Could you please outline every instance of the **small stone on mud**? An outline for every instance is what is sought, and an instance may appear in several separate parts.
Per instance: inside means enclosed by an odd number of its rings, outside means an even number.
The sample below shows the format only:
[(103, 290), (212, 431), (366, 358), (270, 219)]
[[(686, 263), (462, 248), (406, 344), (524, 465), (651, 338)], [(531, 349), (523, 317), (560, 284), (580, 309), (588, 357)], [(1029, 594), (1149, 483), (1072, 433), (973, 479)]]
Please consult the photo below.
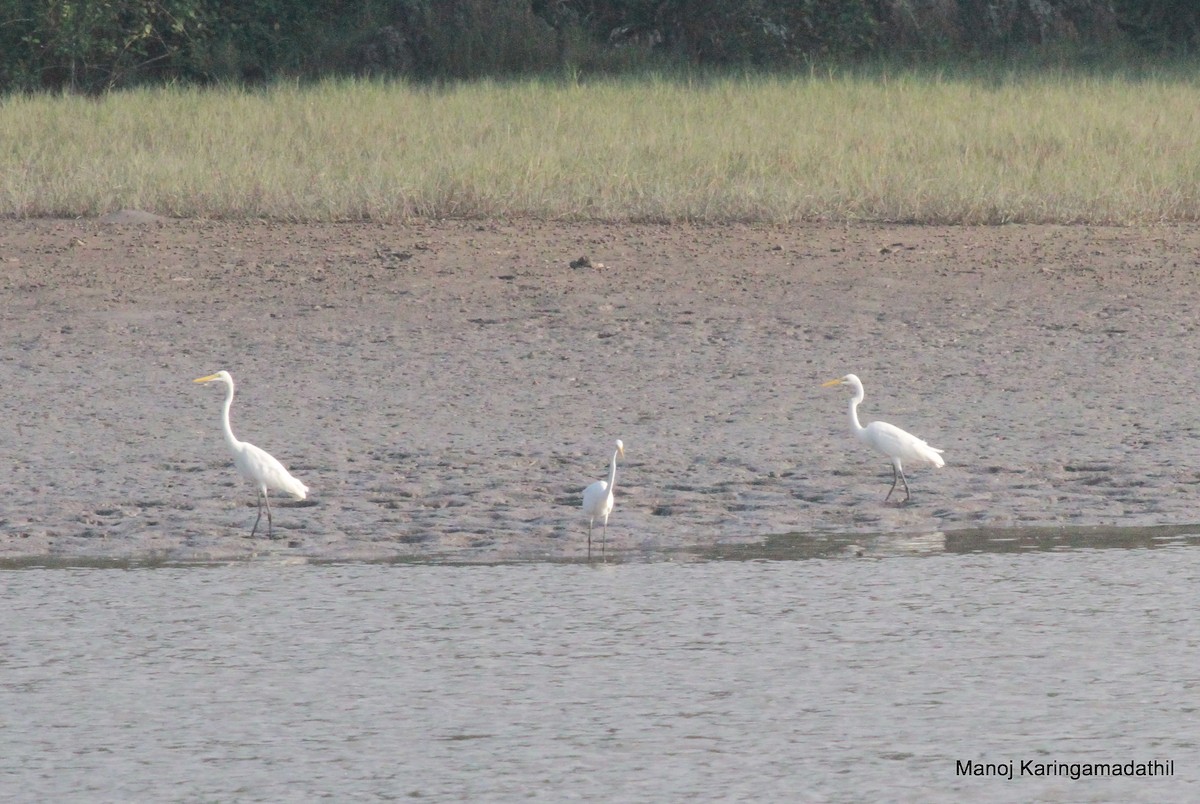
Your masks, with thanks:
[(573, 261), (569, 264), (571, 268), (576, 269), (588, 268), (601, 269), (605, 268), (605, 264), (600, 262), (593, 262), (585, 255)]

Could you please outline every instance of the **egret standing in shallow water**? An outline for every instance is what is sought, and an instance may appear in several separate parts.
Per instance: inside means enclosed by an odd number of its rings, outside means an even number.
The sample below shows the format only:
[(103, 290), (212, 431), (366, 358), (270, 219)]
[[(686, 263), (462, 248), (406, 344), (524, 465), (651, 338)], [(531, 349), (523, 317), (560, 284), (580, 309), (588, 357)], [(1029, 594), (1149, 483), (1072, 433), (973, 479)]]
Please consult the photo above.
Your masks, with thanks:
[(891, 424), (876, 420), (863, 427), (858, 420), (857, 408), (865, 396), (863, 385), (855, 374), (849, 375), (823, 383), (822, 387), (849, 385), (855, 391), (849, 405), (850, 424), (855, 435), (863, 442), (888, 456), (892, 464), (894, 477), (892, 485), (883, 502), (887, 502), (894, 490), (898, 481), (903, 483), (907, 502), (911, 496), (903, 471), (903, 463), (922, 465), (928, 464), (938, 468), (944, 466), (944, 461), (940, 454), (942, 450), (930, 446), (923, 440)]
[(241, 475), (256, 486), (258, 493), (258, 514), (250, 535), (254, 537), (265, 503), (268, 519), (268, 537), (273, 539), (273, 526), (267, 491), (272, 489), (289, 494), (295, 499), (304, 500), (309, 489), (291, 474), (279, 461), (265, 451), (247, 442), (239, 441), (233, 434), (230, 423), (230, 409), (234, 394), (234, 383), (230, 374), (223, 370), (214, 374), (195, 379), (196, 383), (223, 382), (227, 388), (222, 417), (225, 440), (233, 456), (235, 465)]
[(588, 558), (590, 562), (592, 532), (595, 519), (602, 518), (603, 524), (602, 557), (605, 553), (607, 522), (614, 505), (614, 496), (613, 491), (615, 486), (617, 462), (618, 456), (624, 458), (624, 449), (623, 442), (619, 439), (615, 441), (616, 448), (613, 454), (608, 481), (600, 480), (591, 484), (584, 490), (583, 499), (583, 511), (589, 518), (588, 545)]

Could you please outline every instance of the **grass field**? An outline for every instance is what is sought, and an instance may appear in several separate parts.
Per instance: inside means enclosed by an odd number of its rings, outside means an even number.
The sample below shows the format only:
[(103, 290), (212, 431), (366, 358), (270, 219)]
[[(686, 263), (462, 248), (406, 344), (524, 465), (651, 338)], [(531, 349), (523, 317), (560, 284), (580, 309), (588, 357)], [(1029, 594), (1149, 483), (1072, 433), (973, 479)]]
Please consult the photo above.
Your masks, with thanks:
[(146, 89), (102, 97), (8, 96), (0, 104), (0, 213), (19, 216), (84, 216), (130, 207), (176, 216), (325, 220), (527, 216), (555, 219), (788, 222), (807, 219), (958, 223), (1048, 222), (1133, 223), (1200, 220), (1200, 78), (1183, 71), (1123, 75), (1078, 73), (946, 75), (875, 71), (797, 77), (651, 78), (581, 82), (542, 80), (467, 83), (435, 87), (347, 80), (263, 89)]

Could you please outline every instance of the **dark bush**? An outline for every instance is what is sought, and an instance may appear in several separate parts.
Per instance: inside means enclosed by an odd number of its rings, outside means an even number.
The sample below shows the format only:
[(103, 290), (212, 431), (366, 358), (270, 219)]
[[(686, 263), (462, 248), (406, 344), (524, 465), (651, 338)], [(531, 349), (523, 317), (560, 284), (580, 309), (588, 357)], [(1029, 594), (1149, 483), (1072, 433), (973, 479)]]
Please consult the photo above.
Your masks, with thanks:
[(1120, 27), (1137, 45), (1155, 52), (1181, 52), (1194, 53), (1200, 49), (1200, 3), (1195, 0), (1116, 0), (1115, 9)]
[(592, 0), (533, 0), (533, 10), (557, 30), (576, 25), (595, 40), (616, 47), (635, 47), (664, 50), (691, 64), (714, 65), (738, 64), (780, 66), (817, 55), (864, 53), (874, 45), (878, 18), (870, 0), (615, 0), (609, 3)]

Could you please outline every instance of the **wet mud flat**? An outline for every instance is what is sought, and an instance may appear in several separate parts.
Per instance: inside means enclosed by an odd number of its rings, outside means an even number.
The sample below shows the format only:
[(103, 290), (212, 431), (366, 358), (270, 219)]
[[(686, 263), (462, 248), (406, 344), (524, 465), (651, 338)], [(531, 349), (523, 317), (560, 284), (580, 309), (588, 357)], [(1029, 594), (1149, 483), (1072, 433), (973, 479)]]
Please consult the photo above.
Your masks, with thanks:
[[(305, 559), (438, 558), (471, 561), (583, 558), (587, 534), (579, 497), (586, 484), (605, 476), (614, 438), (625, 440), (608, 547), (623, 554), (763, 541), (773, 534), (927, 533), (989, 528), (1187, 525), (1199, 521), (1200, 459), (1195, 399), (1200, 361), (1200, 228), (809, 226), (802, 227), (606, 225), (529, 222), (431, 222), (410, 225), (171, 221), (146, 216), (102, 221), (0, 221), (4, 465), (0, 470), (0, 555), (224, 560), (264, 554)], [(231, 417), (238, 436), (270, 451), (313, 491), (303, 504), (274, 500), (275, 541), (246, 539), (255, 515), (253, 489), (236, 475), (220, 435), (221, 392), (190, 381), (223, 368), (239, 383)], [(850, 371), (866, 384), (861, 420), (885, 419), (945, 450), (946, 468), (909, 471), (912, 504), (884, 506), (891, 466), (849, 435), (846, 392), (819, 384)]]

